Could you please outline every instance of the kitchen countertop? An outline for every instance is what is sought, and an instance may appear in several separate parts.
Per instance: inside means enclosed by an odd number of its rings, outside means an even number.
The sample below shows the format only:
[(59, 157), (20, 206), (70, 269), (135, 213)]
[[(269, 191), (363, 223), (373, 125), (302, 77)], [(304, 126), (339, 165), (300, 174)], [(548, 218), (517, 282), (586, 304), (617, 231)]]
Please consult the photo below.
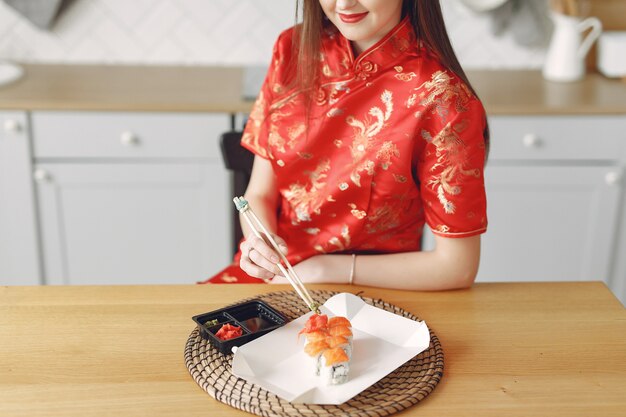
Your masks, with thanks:
[[(183, 356), (186, 340), (194, 327), (191, 317), (256, 294), (287, 289), (281, 285), (186, 285), (180, 286), (62, 286), (0, 287), (0, 415), (4, 417), (23, 416), (206, 416), (243, 416), (247, 414), (216, 401), (196, 385), (185, 366)], [(623, 416), (626, 401), (626, 311), (602, 282), (573, 282), (569, 283), (480, 283), (467, 290), (428, 293), (386, 290), (363, 287), (312, 285), (311, 288), (353, 292), (364, 291), (363, 295), (382, 299), (422, 317), (439, 337), (445, 354), (445, 376), (431, 395), (422, 402), (398, 415), (423, 417), (434, 416)]]
[[(25, 78), (13, 84), (0, 87), (0, 109), (11, 110), (81, 110), (126, 111), (223, 112), (229, 113), (248, 112), (253, 102), (241, 99), (244, 67), (175, 67), (25, 64)], [(488, 113), (494, 115), (533, 115), (626, 114), (626, 83), (618, 80), (609, 80), (598, 74), (589, 74), (582, 82), (568, 83), (556, 83), (543, 80), (539, 71), (517, 71), (468, 71), (468, 75), (481, 98)]]

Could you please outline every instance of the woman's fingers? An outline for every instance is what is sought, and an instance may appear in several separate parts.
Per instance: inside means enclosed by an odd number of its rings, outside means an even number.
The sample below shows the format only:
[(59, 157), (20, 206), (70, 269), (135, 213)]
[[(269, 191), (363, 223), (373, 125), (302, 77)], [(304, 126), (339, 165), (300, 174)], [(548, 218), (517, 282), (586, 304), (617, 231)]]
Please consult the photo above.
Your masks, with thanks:
[(282, 238), (278, 236), (273, 234), (272, 236), (278, 245), (282, 253), (285, 255), (288, 253), (288, 250), (286, 242)]
[(271, 247), (265, 243), (264, 239), (254, 236), (241, 243), (240, 248), (242, 252), (242, 256), (240, 262), (240, 267), (247, 273), (252, 276), (264, 279), (270, 279), (277, 275), (281, 274), (280, 270), (276, 265), (279, 261), (279, 257)]
[(255, 264), (259, 266), (272, 273), (272, 276), (277, 274), (281, 274), (280, 270), (275, 263), (267, 259), (260, 251), (256, 250), (256, 248), (252, 248), (249, 254), (249, 259)]
[(272, 279), (275, 274), (260, 266), (254, 263), (247, 257), (242, 257), (240, 261), (240, 265), (241, 269), (251, 276), (263, 279)]
[(275, 253), (274, 249), (267, 244), (262, 238), (254, 236), (250, 240), (250, 244), (252, 249), (260, 254), (264, 258), (270, 262), (274, 264), (280, 260), (278, 255)]

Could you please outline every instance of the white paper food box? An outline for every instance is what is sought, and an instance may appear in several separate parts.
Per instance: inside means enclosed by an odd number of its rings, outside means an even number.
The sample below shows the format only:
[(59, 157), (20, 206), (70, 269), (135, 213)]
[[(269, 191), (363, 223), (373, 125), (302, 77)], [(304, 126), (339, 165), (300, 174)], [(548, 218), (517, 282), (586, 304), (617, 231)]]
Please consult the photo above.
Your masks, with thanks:
[(345, 316), (351, 321), (354, 336), (353, 343), (353, 353), (348, 381), (340, 385), (326, 386), (307, 364), (306, 356), (303, 350), (303, 337), (298, 342), (298, 333), (312, 313), (308, 313), (290, 323), (236, 349), (232, 366), (233, 374), (259, 386), (290, 402), (297, 403), (324, 404), (340, 404), (348, 400), (378, 381), (428, 347), (430, 342), (430, 333), (425, 323), (412, 320), (367, 304), (357, 296), (346, 293), (340, 293), (330, 298), (321, 308), (322, 313), (331, 316)]

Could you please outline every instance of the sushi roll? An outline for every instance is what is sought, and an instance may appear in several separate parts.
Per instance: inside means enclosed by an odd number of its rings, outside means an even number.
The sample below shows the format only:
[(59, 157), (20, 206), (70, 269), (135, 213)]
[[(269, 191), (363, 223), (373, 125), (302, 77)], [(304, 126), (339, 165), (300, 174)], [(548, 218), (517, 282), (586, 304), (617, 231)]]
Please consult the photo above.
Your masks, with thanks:
[(343, 383), (347, 381), (349, 370), (349, 359), (344, 350), (340, 347), (334, 347), (336, 348), (331, 348), (324, 351), (321, 357), (320, 375), (325, 384), (330, 385), (335, 385)]
[(329, 344), (325, 340), (321, 339), (321, 340), (309, 342), (305, 347), (304, 350), (308, 357), (310, 358), (309, 363), (310, 364), (309, 368), (313, 368), (315, 375), (320, 375), (321, 357), (323, 353), (329, 349)]
[(352, 348), (352, 343), (353, 335), (352, 331), (347, 327), (343, 326), (334, 326), (329, 329), (329, 335), (332, 337), (337, 336), (345, 337)]
[(329, 335), (328, 331), (324, 330), (319, 330), (307, 333), (305, 333), (305, 347), (308, 343), (315, 342), (321, 340), (325, 340)]
[(324, 330), (328, 328), (328, 319), (327, 315), (323, 315), (313, 314), (309, 318), (305, 324), (305, 327), (299, 333), (299, 335), (309, 333), (320, 330)]
[(351, 323), (347, 318), (338, 316), (329, 319), (326, 315), (313, 314), (308, 319), (303, 329), (299, 332), (299, 336), (304, 334), (305, 340), (304, 350), (310, 363), (309, 369), (313, 370), (316, 375), (321, 376), (325, 384), (330, 385), (340, 384), (346, 381), (348, 377), (350, 359), (352, 351), (352, 338)]
[(330, 328), (338, 326), (342, 326), (351, 329), (351, 325), (350, 321), (346, 318), (341, 316), (336, 316), (328, 319), (328, 322), (327, 327)]
[(347, 338), (340, 336), (330, 336), (325, 339), (331, 349), (337, 347), (343, 349), (347, 356), (351, 359), (352, 348)]

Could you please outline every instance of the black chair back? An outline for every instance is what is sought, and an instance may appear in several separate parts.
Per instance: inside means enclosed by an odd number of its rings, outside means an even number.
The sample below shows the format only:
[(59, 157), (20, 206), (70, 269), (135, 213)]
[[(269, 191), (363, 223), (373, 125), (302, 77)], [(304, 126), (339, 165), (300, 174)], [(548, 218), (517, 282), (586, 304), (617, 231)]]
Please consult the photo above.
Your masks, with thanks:
[[(242, 132), (236, 131), (231, 131), (221, 135), (220, 142), (220, 146), (225, 167), (232, 172), (231, 193), (233, 198), (237, 196), (243, 196), (248, 185), (250, 179), (254, 158), (254, 154), (241, 146)], [(238, 212), (232, 203), (232, 218), (233, 254), (237, 253), (239, 243), (243, 237), (242, 229), (241, 229)]]

